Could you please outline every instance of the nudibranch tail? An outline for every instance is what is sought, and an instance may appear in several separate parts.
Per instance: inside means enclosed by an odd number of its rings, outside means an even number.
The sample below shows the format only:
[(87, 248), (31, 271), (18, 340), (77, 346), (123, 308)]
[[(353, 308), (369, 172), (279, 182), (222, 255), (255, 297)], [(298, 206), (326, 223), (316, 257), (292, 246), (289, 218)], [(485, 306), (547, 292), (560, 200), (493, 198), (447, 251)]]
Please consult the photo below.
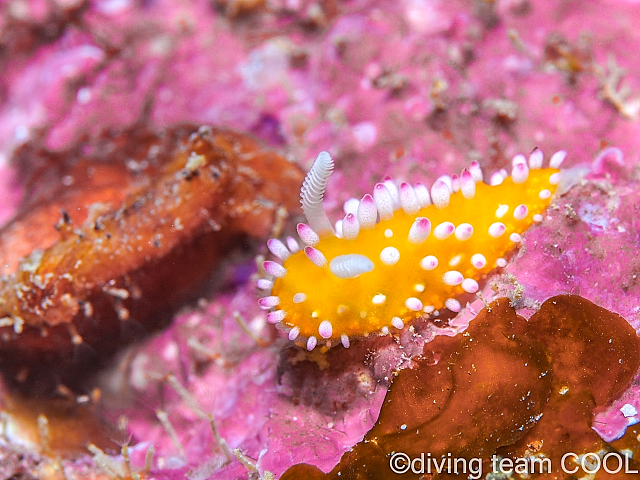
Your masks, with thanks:
[(308, 224), (298, 224), (298, 235), (305, 246), (301, 250), (297, 241), (289, 236), (285, 242), (272, 238), (267, 244), (268, 250), (283, 263), (264, 261), (264, 271), (270, 277), (259, 280), (258, 287), (270, 293), (258, 302), (268, 313), (267, 320), (287, 332), (289, 339), (305, 345), (310, 351), (319, 344), (330, 346), (340, 343), (349, 348), (351, 338), (402, 329), (410, 321), (443, 308), (457, 313), (461, 310), (460, 295), (477, 293), (480, 281), (494, 268), (506, 266), (508, 253), (522, 240), (522, 236), (532, 223), (540, 221), (560, 180), (559, 168), (567, 153), (561, 150), (551, 157), (548, 168), (543, 168), (543, 153), (536, 149), (527, 160), (522, 154), (514, 156), (510, 177), (505, 169), (491, 173), (488, 184), (483, 183), (484, 175), (478, 163), (474, 161), (458, 175), (439, 177), (429, 190), (424, 184), (396, 183), (389, 178), (375, 185), (372, 194), (365, 194), (361, 200), (349, 199), (344, 205), (345, 217), (337, 222), (335, 232), (323, 208), (323, 196), (334, 165), (328, 153), (321, 152), (305, 179), (301, 192), (301, 201)]

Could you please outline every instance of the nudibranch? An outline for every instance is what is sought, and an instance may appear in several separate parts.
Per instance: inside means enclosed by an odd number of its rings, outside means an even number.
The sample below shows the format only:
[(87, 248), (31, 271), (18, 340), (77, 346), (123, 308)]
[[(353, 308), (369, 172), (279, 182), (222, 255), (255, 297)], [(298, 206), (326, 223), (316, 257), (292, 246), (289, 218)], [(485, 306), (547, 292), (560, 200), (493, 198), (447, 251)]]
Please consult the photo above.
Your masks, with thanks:
[(527, 160), (521, 153), (513, 158), (511, 176), (504, 170), (493, 172), (488, 183), (483, 183), (483, 172), (476, 161), (458, 175), (440, 177), (429, 190), (424, 184), (397, 183), (389, 179), (374, 186), (372, 195), (366, 194), (361, 200), (349, 199), (344, 206), (346, 216), (333, 227), (323, 208), (323, 196), (335, 164), (327, 152), (321, 152), (304, 180), (301, 192), (301, 204), (308, 223), (298, 223), (297, 232), (304, 245), (289, 236), (284, 243), (277, 239), (268, 240), (269, 251), (283, 262), (264, 261), (264, 270), (272, 279), (259, 279), (258, 287), (271, 293), (258, 300), (270, 323), (277, 324), (297, 343), (303, 342), (310, 351), (319, 343), (330, 346), (340, 342), (348, 348), (352, 338), (376, 333), (386, 334), (421, 316), (443, 308), (456, 312), (461, 311), (460, 295), (479, 291), (478, 281), (494, 268), (506, 266), (506, 255), (521, 241), (522, 235), (532, 223), (541, 221), (543, 212), (549, 204), (561, 177), (559, 168), (566, 155), (566, 151), (558, 151), (551, 157), (548, 168), (543, 168), (543, 153), (536, 149)]

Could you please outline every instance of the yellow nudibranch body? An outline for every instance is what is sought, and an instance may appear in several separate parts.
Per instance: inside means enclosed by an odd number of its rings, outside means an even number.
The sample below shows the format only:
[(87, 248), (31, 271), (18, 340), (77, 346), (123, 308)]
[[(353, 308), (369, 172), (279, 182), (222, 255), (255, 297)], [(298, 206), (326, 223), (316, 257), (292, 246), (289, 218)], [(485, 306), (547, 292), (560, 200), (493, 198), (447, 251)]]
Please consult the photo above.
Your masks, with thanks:
[(259, 280), (258, 287), (272, 292), (260, 301), (261, 308), (271, 311), (266, 318), (288, 332), (290, 340), (305, 341), (310, 351), (319, 343), (331, 346), (340, 342), (348, 348), (350, 339), (376, 333), (387, 334), (422, 316), (443, 308), (458, 312), (461, 308), (458, 296), (479, 291), (478, 282), (492, 270), (506, 265), (505, 256), (521, 241), (522, 235), (532, 223), (541, 220), (560, 179), (559, 167), (566, 155), (564, 151), (557, 152), (550, 160), (550, 168), (542, 168), (542, 153), (536, 150), (527, 161), (521, 154), (514, 158), (512, 175), (507, 177), (504, 170), (492, 174), (489, 184), (483, 183), (479, 165), (475, 162), (458, 177), (441, 177), (429, 190), (423, 185), (396, 184), (390, 180), (375, 185), (373, 195), (366, 195), (359, 201), (352, 199), (345, 204), (346, 215), (334, 231), (322, 208), (322, 198), (334, 164), (326, 152), (321, 153), (307, 176), (301, 192), (303, 209), (310, 225), (298, 224), (298, 232), (306, 247), (301, 250), (297, 241), (289, 237), (286, 244), (272, 238), (268, 244), (270, 251), (283, 262), (264, 262), (265, 271), (274, 278)]

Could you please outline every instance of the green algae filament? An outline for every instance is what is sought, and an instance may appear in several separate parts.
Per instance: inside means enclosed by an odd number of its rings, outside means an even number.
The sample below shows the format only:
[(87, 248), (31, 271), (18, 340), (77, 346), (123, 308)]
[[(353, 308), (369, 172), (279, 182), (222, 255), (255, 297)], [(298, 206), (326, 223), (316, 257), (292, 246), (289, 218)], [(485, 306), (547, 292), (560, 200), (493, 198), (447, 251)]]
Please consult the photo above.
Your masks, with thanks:
[[(401, 371), (388, 392), (377, 423), (361, 442), (343, 456), (339, 464), (328, 475), (309, 465), (296, 465), (283, 474), (282, 480), (298, 478), (319, 479), (381, 480), (403, 478), (420, 478), (424, 472), (427, 478), (484, 478), (499, 458), (507, 465), (533, 459), (548, 458), (548, 463), (529, 463), (541, 467), (527, 478), (576, 478), (563, 470), (562, 458), (566, 453), (615, 452), (614, 446), (605, 443), (591, 428), (594, 408), (608, 404), (627, 388), (640, 364), (640, 342), (635, 332), (623, 318), (582, 298), (574, 296), (557, 296), (545, 302), (540, 310), (527, 321), (515, 313), (506, 300), (499, 300), (479, 314), (464, 333), (452, 338), (439, 337), (427, 344), (412, 368)], [(511, 468), (511, 479), (525, 478), (517, 469)], [(425, 459), (432, 471), (418, 472)], [(400, 472), (415, 459), (416, 474), (410, 468)], [(602, 470), (594, 478), (603, 478), (611, 476)], [(564, 465), (568, 471), (575, 467), (568, 459)], [(447, 472), (447, 465), (455, 465), (455, 471)], [(623, 470), (615, 478), (631, 475)], [(630, 472), (636, 464), (631, 460)], [(396, 471), (391, 469), (396, 460)]]

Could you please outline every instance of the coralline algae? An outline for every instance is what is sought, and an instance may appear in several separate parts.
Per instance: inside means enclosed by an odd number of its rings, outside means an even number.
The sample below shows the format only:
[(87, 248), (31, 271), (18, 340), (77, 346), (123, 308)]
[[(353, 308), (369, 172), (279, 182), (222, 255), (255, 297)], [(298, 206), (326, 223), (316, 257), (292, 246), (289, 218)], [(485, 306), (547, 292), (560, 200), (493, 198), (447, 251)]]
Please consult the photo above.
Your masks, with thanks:
[[(2, 4), (1, 44), (0, 167), (4, 171), (0, 217), (10, 218), (20, 201), (20, 185), (6, 180), (21, 166), (8, 165), (13, 148), (42, 131), (50, 149), (74, 146), (109, 128), (117, 130), (141, 123), (159, 128), (184, 120), (217, 125), (255, 133), (307, 168), (321, 149), (344, 161), (330, 182), (327, 206), (335, 210), (350, 196), (360, 197), (386, 175), (413, 181), (433, 180), (478, 160), (486, 170), (503, 168), (517, 152), (568, 150), (568, 166), (589, 165), (605, 149), (587, 177), (554, 203), (542, 223), (525, 234), (522, 247), (501, 276), (482, 293), (489, 300), (496, 292), (507, 293), (520, 312), (530, 317), (538, 303), (558, 294), (575, 293), (625, 317), (635, 329), (640, 327), (636, 257), (637, 164), (640, 157), (638, 115), (640, 65), (633, 54), (640, 46), (635, 5), (625, 1), (586, 2), (568, 10), (561, 2), (384, 0), (273, 2), (188, 2), (52, 2), (12, 0)], [(402, 331), (398, 344), (390, 339), (372, 339), (324, 355), (290, 349), (265, 323), (245, 274), (248, 261), (227, 266), (226, 289), (176, 319), (161, 335), (123, 354), (115, 369), (104, 373), (101, 408), (108, 419), (127, 416), (126, 432), (119, 441), (132, 437), (130, 452), (134, 469), (142, 470), (149, 445), (156, 449), (151, 474), (157, 478), (246, 478), (247, 468), (232, 458), (230, 464), (214, 437), (207, 414), (212, 413), (221, 439), (257, 461), (257, 471), (279, 474), (295, 463), (309, 463), (327, 471), (374, 425), (393, 371), (421, 352), (425, 342), (437, 335), (451, 335), (474, 315), (467, 311), (450, 326), (439, 320)], [(633, 386), (608, 410), (598, 414), (595, 425), (605, 440), (619, 436), (638, 417), (640, 392)], [(33, 445), (18, 458), (15, 444), (0, 439), (8, 476), (34, 471), (39, 454)], [(86, 457), (62, 462), (68, 476), (100, 477), (102, 471)], [(238, 310), (257, 337), (275, 342), (262, 349), (241, 330), (231, 313)], [(41, 461), (40, 476), (53, 471)]]

